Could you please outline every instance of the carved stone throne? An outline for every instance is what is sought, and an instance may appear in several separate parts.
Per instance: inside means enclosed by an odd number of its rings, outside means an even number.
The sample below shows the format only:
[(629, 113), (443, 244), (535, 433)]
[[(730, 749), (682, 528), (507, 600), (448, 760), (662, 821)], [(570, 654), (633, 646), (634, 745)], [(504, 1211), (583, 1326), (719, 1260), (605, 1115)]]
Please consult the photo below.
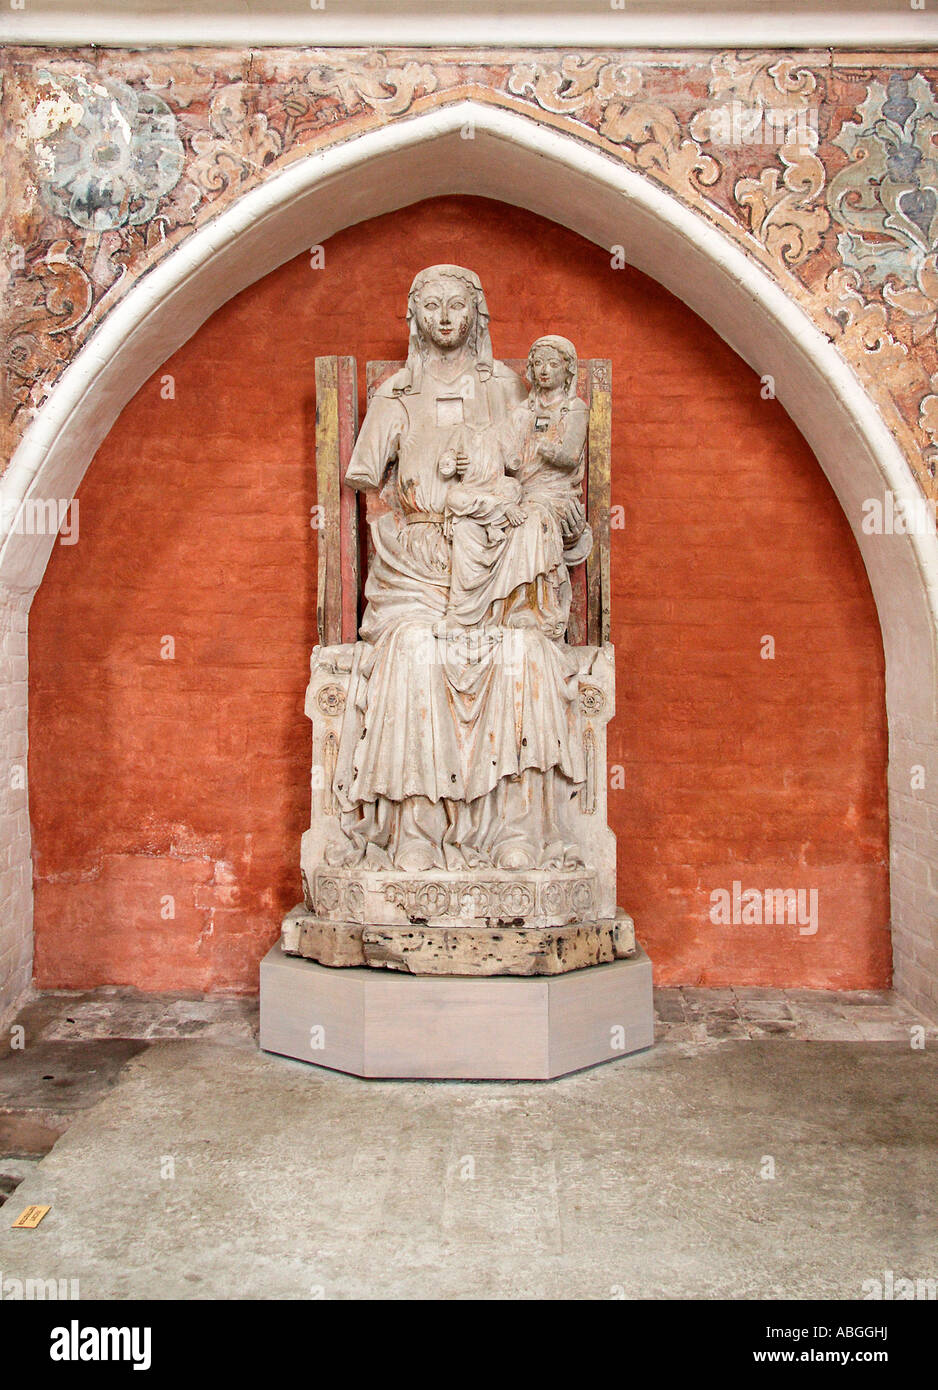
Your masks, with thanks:
[[(610, 590), (609, 517), (611, 406), (609, 361), (595, 359), (579, 363), (579, 395), (590, 407), (584, 497), (595, 544), (588, 560), (570, 573), (574, 593), (566, 639), (579, 656), (579, 693), (586, 781), (576, 798), (572, 819), (584, 866), (568, 869), (427, 871), (420, 874), (387, 868), (336, 868), (328, 862), (327, 846), (341, 837), (334, 778), (344, 721), (361, 719), (348, 700), (362, 608), (362, 571), (369, 559), (368, 517), (384, 504), (371, 492), (365, 500), (342, 484), (357, 433), (357, 370), (353, 358), (322, 357), (316, 360), (316, 433), (319, 561), (317, 614), (320, 644), (313, 650), (305, 710), (312, 723), (312, 822), (301, 843), (303, 900), (283, 921), (281, 940), (262, 965), (262, 1047), (368, 1075), (475, 1076), (550, 1076), (649, 1045), (653, 1037), (650, 964), (635, 942), (632, 920), (617, 906), (615, 838), (607, 823), (606, 729), (615, 711), (614, 653), (609, 641)], [(314, 1055), (302, 1029), (284, 1018), (320, 978), (332, 1008), (346, 983), (362, 1028), (350, 1054)], [(498, 1015), (481, 1046), (459, 1041), (459, 998)], [(497, 1040), (510, 1015), (508, 986), (536, 1041)], [(401, 362), (372, 362), (367, 365), (368, 398), (400, 366)], [(406, 1001), (388, 972), (406, 976), (412, 990)], [(368, 1061), (363, 1040), (366, 1034), (382, 1061)], [(561, 1008), (561, 990), (577, 1001), (572, 1013)], [(389, 1025), (395, 1040), (383, 1051), (379, 1037)], [(521, 376), (526, 363), (507, 362)], [(439, 995), (435, 1013), (428, 989)], [(347, 1018), (340, 1026), (347, 1044)]]

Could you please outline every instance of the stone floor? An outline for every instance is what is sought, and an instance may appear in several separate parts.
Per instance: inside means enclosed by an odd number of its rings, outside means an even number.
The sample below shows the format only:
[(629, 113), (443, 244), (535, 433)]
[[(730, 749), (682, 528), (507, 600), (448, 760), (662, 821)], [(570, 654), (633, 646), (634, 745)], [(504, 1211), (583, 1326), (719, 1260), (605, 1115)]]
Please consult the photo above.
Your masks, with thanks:
[(670, 1041), (700, 1044), (731, 1038), (786, 1038), (803, 1041), (830, 1041), (905, 1042), (908, 1046), (913, 1029), (924, 1029), (924, 1036), (934, 1040), (938, 1035), (938, 1029), (890, 991), (860, 991), (838, 992), (797, 989), (785, 990), (743, 987), (722, 989), (661, 989), (655, 991), (656, 1037)]
[[(192, 996), (145, 995), (133, 990), (107, 987), (87, 992), (49, 991), (36, 996), (17, 1015), (23, 1046), (18, 1049), (15, 1025), (0, 1043), (0, 1157), (38, 1157), (47, 1152), (80, 1111), (90, 1108), (115, 1084), (125, 1063), (155, 1042), (188, 1039), (255, 1048), (258, 1030), (257, 999)], [(656, 989), (656, 1040), (694, 1049), (733, 1039), (764, 1038), (799, 1041), (896, 1042), (910, 1045), (916, 1029), (921, 1041), (938, 1041), (938, 1029), (889, 991), (839, 992), (753, 988), (717, 989)]]
[(158, 1041), (193, 1037), (252, 1048), (256, 1046), (257, 1002), (253, 999), (186, 997), (142, 994), (130, 989), (104, 988), (85, 992), (50, 991), (36, 996), (22, 1009), (0, 1044), (0, 1160), (5, 1156), (36, 1157), (48, 1151), (78, 1113), (91, 1107), (115, 1084), (125, 1062)]
[[(658, 1045), (652, 1050), (550, 1083), (430, 1083), (362, 1081), (258, 1052), (254, 1000), (157, 997), (108, 988), (81, 994), (43, 994), (25, 1006), (0, 1058), (0, 1205), (0, 1278), (78, 1279), (82, 1297), (563, 1297), (861, 1297), (863, 1280), (895, 1276), (926, 1280), (938, 1276), (938, 1031), (889, 994), (738, 989), (657, 991)], [(10, 1231), (11, 1221), (30, 1202), (53, 1208), (35, 1232)]]

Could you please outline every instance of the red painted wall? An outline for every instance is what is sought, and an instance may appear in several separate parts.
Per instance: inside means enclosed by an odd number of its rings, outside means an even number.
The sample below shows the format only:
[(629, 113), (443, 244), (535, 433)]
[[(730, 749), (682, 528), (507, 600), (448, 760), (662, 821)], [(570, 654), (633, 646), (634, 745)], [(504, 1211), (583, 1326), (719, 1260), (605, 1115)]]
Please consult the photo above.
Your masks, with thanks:
[[(128, 982), (146, 989), (255, 990), (258, 961), (277, 936), (280, 916), (299, 899), (299, 837), (308, 820), (310, 733), (302, 705), (315, 626), (313, 371), (316, 354), (349, 353), (364, 361), (405, 355), (404, 306), (412, 273), (429, 262), (456, 261), (477, 269), (487, 290), (496, 355), (521, 358), (538, 332), (569, 335), (584, 354), (614, 361), (614, 503), (624, 508), (625, 530), (613, 530), (613, 586), (619, 710), (611, 734), (611, 820), (619, 838), (619, 900), (633, 913), (660, 983), (881, 986), (889, 981), (884, 665), (877, 617), (861, 559), (840, 509), (813, 456), (777, 402), (762, 400), (759, 380), (682, 304), (638, 272), (611, 270), (608, 254), (563, 229), (515, 209), (477, 199), (449, 197), (348, 229), (327, 244), (324, 270), (298, 257), (227, 304), (138, 392), (101, 447), (80, 490), (80, 543), (56, 548), (33, 608), (30, 641), (30, 802), (35, 846), (36, 984), (48, 988)], [(819, 930), (811, 937), (788, 925), (722, 926), (709, 922), (712, 890), (818, 888)], [(775, 637), (775, 660), (759, 656), (764, 635)], [(165, 637), (175, 642), (174, 660), (160, 658)], [(176, 398), (164, 399), (161, 382), (171, 374)]]

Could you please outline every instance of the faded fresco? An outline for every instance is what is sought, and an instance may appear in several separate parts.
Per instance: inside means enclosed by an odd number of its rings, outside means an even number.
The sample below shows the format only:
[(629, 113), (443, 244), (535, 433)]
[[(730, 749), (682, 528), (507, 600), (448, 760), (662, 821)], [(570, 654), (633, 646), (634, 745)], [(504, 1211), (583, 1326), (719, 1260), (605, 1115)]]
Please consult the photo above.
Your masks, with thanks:
[(809, 314), (838, 348), (878, 404), (926, 494), (935, 497), (938, 456), (938, 169), (933, 141), (938, 122), (938, 70), (916, 55), (739, 53), (650, 56), (610, 52), (296, 50), (107, 52), (8, 49), (3, 56), (4, 170), (6, 216), (2, 252), (7, 274), (2, 425), (10, 453), (69, 362), (136, 278), (232, 201), (294, 160), (384, 123), (471, 97), (572, 134), (658, 183), (745, 248)]

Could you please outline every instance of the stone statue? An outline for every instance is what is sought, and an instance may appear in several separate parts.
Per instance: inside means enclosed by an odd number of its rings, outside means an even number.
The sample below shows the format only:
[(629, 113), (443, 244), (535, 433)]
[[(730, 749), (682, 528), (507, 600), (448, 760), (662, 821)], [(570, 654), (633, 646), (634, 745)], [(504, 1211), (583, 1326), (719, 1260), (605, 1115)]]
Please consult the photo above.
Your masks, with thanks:
[(284, 922), (283, 949), (331, 964), (373, 964), (425, 973), (552, 973), (632, 951), (631, 922), (615, 908), (614, 840), (604, 818), (605, 725), (613, 706), (611, 648), (569, 646), (565, 639), (571, 603), (570, 569), (587, 559), (593, 544), (582, 497), (589, 411), (577, 393), (577, 354), (572, 342), (556, 336), (538, 337), (529, 352), (526, 385), (513, 369), (493, 359), (487, 304), (477, 275), (458, 266), (437, 264), (416, 275), (407, 302), (409, 340), (406, 364), (375, 391), (346, 469), (345, 485), (381, 496), (370, 525), (373, 546), (358, 642), (314, 652), (310, 698), (330, 722), (321, 739), (325, 784), (302, 850), (306, 903)]
[[(588, 424), (587, 406), (577, 395), (577, 356), (573, 344), (561, 337), (549, 336), (538, 339), (529, 352), (527, 373), (531, 392), (494, 434), (501, 446), (497, 453), (489, 452), (489, 467), (464, 467), (461, 486), (449, 488), (446, 510), (453, 516), (450, 597), (446, 615), (460, 625), (490, 622), (511, 628), (537, 625), (550, 639), (562, 640), (568, 623), (572, 593), (567, 570), (585, 559), (593, 546), (580, 495)], [(513, 488), (503, 515), (517, 531), (511, 535), (492, 534), (492, 522), (499, 523), (497, 496)]]

